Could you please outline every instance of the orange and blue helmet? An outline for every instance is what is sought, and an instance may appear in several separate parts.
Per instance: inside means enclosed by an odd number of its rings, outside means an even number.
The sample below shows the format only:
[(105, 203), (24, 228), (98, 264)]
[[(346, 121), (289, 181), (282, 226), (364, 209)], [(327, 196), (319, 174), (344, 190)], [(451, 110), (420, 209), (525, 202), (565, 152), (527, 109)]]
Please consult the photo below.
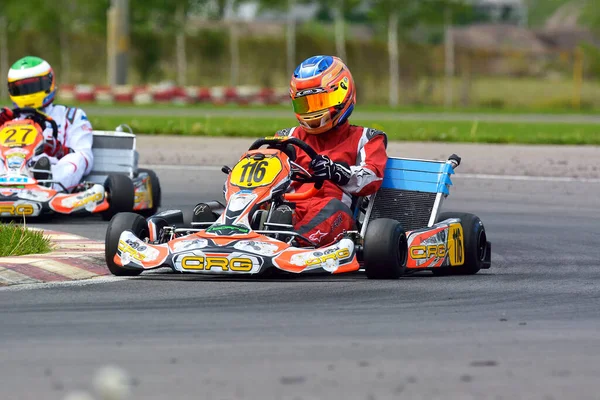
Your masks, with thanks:
[(331, 56), (313, 56), (302, 62), (296, 69), (293, 74), (290, 85), (290, 93), (294, 111), (299, 122), (306, 132), (312, 134), (319, 134), (325, 132), (345, 122), (353, 111), (356, 100), (356, 93), (354, 81), (348, 68), (341, 59)]

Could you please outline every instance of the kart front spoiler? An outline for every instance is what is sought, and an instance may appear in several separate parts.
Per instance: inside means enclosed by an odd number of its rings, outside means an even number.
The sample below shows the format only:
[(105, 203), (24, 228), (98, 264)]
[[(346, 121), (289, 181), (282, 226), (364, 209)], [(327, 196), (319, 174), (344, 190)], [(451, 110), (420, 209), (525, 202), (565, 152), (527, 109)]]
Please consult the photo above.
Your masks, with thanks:
[(58, 193), (57, 191), (38, 185), (28, 185), (23, 187), (9, 186), (0, 186), (0, 217), (36, 217), (44, 214), (55, 213), (71, 215), (76, 214), (88, 214), (102, 212), (109, 208), (109, 204), (106, 199), (103, 186), (99, 185), (95, 185), (85, 191), (76, 193)]
[(124, 231), (120, 237), (117, 252), (114, 257), (114, 262), (126, 268), (147, 270), (162, 267), (169, 267), (178, 272), (191, 273), (231, 275), (240, 274), (258, 274), (273, 268), (292, 273), (325, 272), (335, 274), (358, 271), (359, 266), (353, 241), (349, 239), (343, 239), (334, 245), (317, 249), (297, 248), (259, 234), (250, 238), (246, 237), (227, 238), (221, 237), (211, 239), (194, 234), (176, 239), (164, 244), (149, 244), (139, 239), (130, 231)]

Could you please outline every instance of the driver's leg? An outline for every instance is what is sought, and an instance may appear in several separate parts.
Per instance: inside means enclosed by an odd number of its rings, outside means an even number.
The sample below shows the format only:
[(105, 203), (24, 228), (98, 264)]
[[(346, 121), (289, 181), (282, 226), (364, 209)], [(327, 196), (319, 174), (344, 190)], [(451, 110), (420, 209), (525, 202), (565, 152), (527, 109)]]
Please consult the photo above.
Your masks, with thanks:
[[(67, 189), (71, 189), (80, 183), (88, 167), (88, 163), (85, 157), (78, 153), (70, 153), (59, 160), (56, 164), (52, 165), (52, 180), (59, 182)], [(59, 185), (55, 185), (54, 189), (60, 189)]]
[(336, 242), (345, 231), (354, 230), (355, 224), (351, 210), (343, 202), (336, 198), (328, 197), (330, 198), (314, 198), (296, 203), (295, 215), (296, 221), (294, 225), (297, 232), (302, 235), (321, 246), (324, 246)]

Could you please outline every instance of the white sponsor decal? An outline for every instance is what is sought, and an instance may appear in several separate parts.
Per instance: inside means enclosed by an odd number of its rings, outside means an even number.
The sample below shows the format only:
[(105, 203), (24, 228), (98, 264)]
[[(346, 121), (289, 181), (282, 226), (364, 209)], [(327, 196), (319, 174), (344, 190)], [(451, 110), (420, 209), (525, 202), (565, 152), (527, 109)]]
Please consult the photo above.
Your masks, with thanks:
[(0, 176), (0, 184), (25, 184), (32, 183), (32, 181), (30, 178), (23, 176)]
[(130, 262), (134, 262), (141, 265), (141, 262), (153, 261), (157, 259), (160, 254), (159, 251), (151, 247), (132, 233), (128, 231), (124, 231), (120, 236), (118, 249), (123, 263), (126, 264)]
[(67, 197), (61, 201), (61, 205), (66, 208), (73, 209), (79, 209), (83, 208), (91, 212), (95, 208), (97, 204), (103, 201), (104, 197), (104, 188), (100, 185), (94, 185), (93, 187), (75, 196), (71, 196)]
[(340, 267), (340, 261), (346, 261), (350, 260), (354, 249), (354, 243), (348, 239), (342, 239), (340, 242), (334, 245), (316, 250), (293, 255), (290, 260), (292, 264), (300, 266), (306, 266), (308, 270), (321, 268), (329, 272), (334, 272)]
[(241, 251), (245, 251), (262, 255), (268, 256), (272, 256), (276, 254), (279, 250), (278, 246), (268, 243), (257, 241), (251, 241), (243, 241), (237, 242), (234, 246), (234, 248)]
[(243, 209), (251, 202), (256, 198), (256, 195), (252, 193), (234, 193), (230, 198), (227, 206), (228, 210), (235, 212)]
[(35, 201), (44, 202), (48, 201), (52, 196), (52, 193), (43, 191), (28, 190), (18, 189), (19, 192), (18, 196), (20, 199), (27, 200)]
[(208, 240), (199, 238), (197, 239), (180, 241), (173, 243), (173, 252), (178, 252), (186, 250), (197, 249), (205, 248), (208, 244)]
[(13, 155), (15, 156), (11, 156), (7, 157), (7, 164), (9, 169), (14, 170), (18, 170), (22, 167), (24, 162), (24, 158), (20, 155)]

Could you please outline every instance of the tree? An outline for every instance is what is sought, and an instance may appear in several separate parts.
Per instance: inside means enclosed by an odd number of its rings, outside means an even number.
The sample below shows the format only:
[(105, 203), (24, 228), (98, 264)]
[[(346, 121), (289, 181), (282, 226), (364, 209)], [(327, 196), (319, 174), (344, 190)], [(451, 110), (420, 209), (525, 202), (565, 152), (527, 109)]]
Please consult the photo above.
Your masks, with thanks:
[(185, 86), (187, 71), (186, 28), (189, 12), (203, 12), (208, 0), (130, 0), (130, 4), (132, 28), (132, 41), (138, 53), (134, 56), (134, 62), (143, 82), (148, 81), (151, 75), (157, 72), (158, 64), (160, 57), (160, 47), (156, 40), (159, 32), (163, 32), (175, 37), (175, 47), (177, 71), (177, 83)]
[(318, 18), (327, 22), (333, 22), (335, 39), (336, 55), (345, 61), (347, 61), (346, 46), (346, 38), (345, 25), (346, 21), (352, 21), (357, 22), (361, 20), (361, 17), (355, 13), (364, 2), (360, 0), (339, 0), (332, 2), (320, 2), (320, 9), (318, 13)]
[[(21, 0), (4, 2), (0, 8), (1, 15), (7, 21), (2, 24), (4, 35), (17, 35), (25, 29), (33, 29), (39, 34), (50, 38), (58, 43), (57, 47), (60, 57), (61, 81), (70, 81), (70, 38), (74, 31), (85, 26), (86, 31), (101, 32), (105, 29), (105, 15), (109, 0), (85, 1), (55, 0), (51, 2), (43, 0)], [(6, 59), (10, 56), (6, 45), (0, 50)], [(5, 75), (8, 61), (4, 61), (5, 67), (0, 69), (3, 77)]]
[(390, 79), (389, 92), (389, 105), (394, 106), (399, 104), (400, 81), (400, 62), (398, 48), (400, 34), (405, 40), (409, 40), (408, 35), (414, 28), (421, 25), (432, 26), (440, 26), (444, 24), (445, 14), (439, 10), (450, 12), (454, 10), (464, 10), (466, 3), (462, 0), (374, 0), (370, 18), (374, 21), (386, 22), (387, 29)]
[(562, 7), (569, 3), (576, 6), (581, 1), (577, 0), (526, 0), (525, 4), (528, 10), (528, 25), (534, 27), (542, 26)]
[(187, 1), (178, 1), (175, 10), (175, 20), (178, 27), (176, 34), (176, 48), (177, 70), (177, 84), (184, 87), (186, 83), (187, 67), (187, 61), (185, 39), (187, 16)]
[(336, 50), (337, 56), (341, 58), (342, 60), (346, 60), (346, 41), (344, 28), (344, 0), (338, 0), (333, 7), (334, 22), (335, 38)]
[(584, 3), (582, 3), (582, 7), (581, 18), (582, 22), (591, 28), (595, 30), (600, 30), (600, 6), (599, 8), (596, 0), (584, 0)]
[(296, 54), (296, 21), (294, 17), (293, 10), (297, 4), (307, 3), (309, 1), (303, 0), (260, 0), (260, 10), (269, 10), (286, 11), (287, 18), (286, 29), (286, 71), (293, 71), (297, 65)]
[[(239, 34), (238, 30), (237, 21), (233, 18), (229, 20), (230, 49), (230, 86), (237, 86), (239, 83), (240, 59), (239, 54)], [(237, 11), (238, 0), (230, 0), (229, 3), (231, 8), (233, 12)]]
[(353, 13), (363, 1), (359, 0), (337, 0), (333, 2), (318, 2), (314, 0), (260, 0), (261, 9), (280, 10), (287, 10), (287, 14), (288, 18), (287, 23), (287, 64), (288, 70), (292, 70), (296, 66), (295, 53), (295, 46), (296, 24), (291, 11), (298, 4), (311, 4), (318, 3), (320, 7), (318, 14), (318, 19), (327, 22), (333, 22), (334, 26), (336, 50), (336, 55), (346, 61), (346, 50), (345, 21), (348, 19), (355, 19)]
[[(7, 17), (4, 15), (0, 14), (0, 76), (3, 77), (8, 75), (9, 63), (8, 59), (9, 55), (8, 50), (8, 33), (7, 24), (8, 26)], [(3, 100), (8, 97), (7, 86), (3, 84), (0, 87), (0, 99)]]

